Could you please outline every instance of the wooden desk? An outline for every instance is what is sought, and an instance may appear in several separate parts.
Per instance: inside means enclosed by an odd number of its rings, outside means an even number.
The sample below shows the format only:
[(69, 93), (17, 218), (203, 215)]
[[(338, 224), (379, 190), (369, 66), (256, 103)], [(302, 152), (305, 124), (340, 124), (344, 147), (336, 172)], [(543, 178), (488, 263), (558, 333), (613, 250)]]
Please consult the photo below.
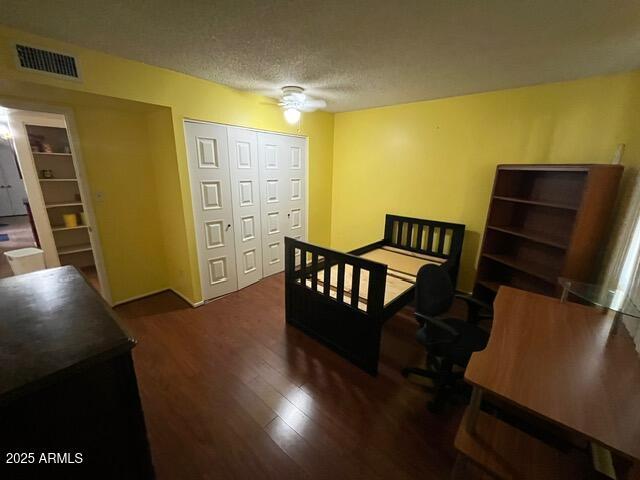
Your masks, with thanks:
[[(154, 477), (131, 353), (135, 343), (117, 323), (114, 313), (74, 267), (61, 267), (0, 280), (0, 463), (0, 478), (102, 478), (145, 479)], [(6, 464), (6, 453), (34, 453), (33, 464), (25, 457), (27, 464)], [(64, 461), (63, 465), (40, 461), (42, 453), (60, 454), (54, 461)], [(82, 462), (78, 464), (76, 454), (81, 454)]]
[(579, 434), (628, 458), (640, 460), (640, 360), (630, 337), (620, 329), (617, 335), (609, 335), (615, 314), (593, 308), (507, 287), (501, 287), (494, 303), (494, 317), (491, 335), (486, 349), (473, 354), (464, 378), (474, 386), (474, 394), (467, 415), (467, 432), (459, 433), (459, 442), (464, 443), (473, 431), (479, 418), (484, 422), (482, 411), (478, 413), (481, 392), (487, 392), (531, 413)]

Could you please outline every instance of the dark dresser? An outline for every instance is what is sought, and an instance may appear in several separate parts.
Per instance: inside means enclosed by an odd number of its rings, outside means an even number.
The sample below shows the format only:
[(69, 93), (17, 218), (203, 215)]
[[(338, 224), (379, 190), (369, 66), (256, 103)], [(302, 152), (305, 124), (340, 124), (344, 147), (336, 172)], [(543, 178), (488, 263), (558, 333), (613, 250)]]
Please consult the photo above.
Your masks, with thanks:
[(0, 478), (131, 479), (149, 479), (154, 477), (144, 420), (131, 353), (136, 343), (121, 327), (114, 312), (74, 267), (66, 266), (0, 280)]

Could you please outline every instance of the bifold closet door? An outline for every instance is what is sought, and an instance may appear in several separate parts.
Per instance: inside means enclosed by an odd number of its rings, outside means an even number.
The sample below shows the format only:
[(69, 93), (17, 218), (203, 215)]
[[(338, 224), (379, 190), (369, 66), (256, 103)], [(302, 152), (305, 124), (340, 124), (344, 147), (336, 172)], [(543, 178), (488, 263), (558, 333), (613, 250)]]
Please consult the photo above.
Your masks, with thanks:
[(284, 271), (284, 236), (306, 241), (306, 222), (305, 175), (306, 143), (304, 138), (258, 132), (258, 154), (260, 165), (263, 272), (263, 277)]
[(260, 189), (257, 144), (257, 133), (247, 129), (228, 127), (228, 137), (234, 228), (238, 288), (243, 288), (260, 280), (263, 275), (260, 206)]
[(190, 177), (202, 293), (205, 300), (220, 296), (237, 290), (237, 280), (234, 229), (227, 135), (227, 128), (219, 125), (193, 122), (185, 122), (185, 131)]

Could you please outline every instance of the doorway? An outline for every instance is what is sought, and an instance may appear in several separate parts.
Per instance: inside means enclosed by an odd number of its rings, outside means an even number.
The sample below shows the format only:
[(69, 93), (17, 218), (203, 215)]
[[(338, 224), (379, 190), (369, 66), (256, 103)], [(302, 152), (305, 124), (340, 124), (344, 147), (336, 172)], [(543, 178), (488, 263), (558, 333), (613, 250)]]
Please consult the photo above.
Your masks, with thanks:
[(38, 246), (29, 220), (27, 208), (27, 197), (23, 179), (12, 143), (7, 118), (0, 117), (0, 278), (11, 276), (12, 272), (4, 252), (17, 249)]
[(8, 127), (5, 135), (12, 152), (17, 171), (22, 181), (22, 193), (13, 196), (21, 200), (24, 214), (12, 217), (21, 219), (10, 223), (14, 231), (13, 237), (33, 242), (29, 245), (20, 245), (16, 247), (35, 246), (43, 250), (46, 268), (68, 265), (72, 265), (82, 272), (90, 283), (109, 301), (99, 243), (88, 189), (77, 145), (73, 137), (73, 130), (69, 124), (69, 114), (38, 112), (3, 107), (1, 111)]

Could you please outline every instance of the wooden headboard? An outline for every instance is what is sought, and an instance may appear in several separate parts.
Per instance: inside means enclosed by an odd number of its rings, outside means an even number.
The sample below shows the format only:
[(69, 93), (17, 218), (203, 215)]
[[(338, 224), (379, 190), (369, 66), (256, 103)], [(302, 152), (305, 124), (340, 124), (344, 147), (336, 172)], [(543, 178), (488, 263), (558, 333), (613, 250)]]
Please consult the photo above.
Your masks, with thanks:
[(414, 252), (446, 259), (453, 263), (452, 280), (456, 280), (466, 225), (387, 214), (385, 220), (384, 243), (391, 246)]

